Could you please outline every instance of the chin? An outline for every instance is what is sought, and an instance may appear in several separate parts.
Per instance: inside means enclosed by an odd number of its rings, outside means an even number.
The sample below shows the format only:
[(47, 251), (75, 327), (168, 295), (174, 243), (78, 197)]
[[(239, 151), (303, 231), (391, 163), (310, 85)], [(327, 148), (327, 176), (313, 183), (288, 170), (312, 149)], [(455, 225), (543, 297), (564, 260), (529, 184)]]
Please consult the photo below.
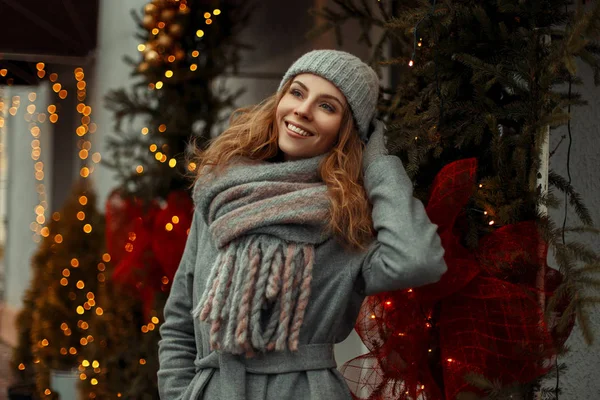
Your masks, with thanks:
[(292, 160), (302, 158), (306, 158), (306, 154), (305, 154), (296, 146), (292, 143), (290, 143), (284, 138), (280, 138), (278, 144), (280, 152), (282, 153), (285, 160)]
[(308, 158), (313, 157), (312, 155), (307, 155), (297, 151), (289, 151), (284, 148), (280, 147), (280, 151), (283, 155), (283, 159), (287, 161), (291, 161)]

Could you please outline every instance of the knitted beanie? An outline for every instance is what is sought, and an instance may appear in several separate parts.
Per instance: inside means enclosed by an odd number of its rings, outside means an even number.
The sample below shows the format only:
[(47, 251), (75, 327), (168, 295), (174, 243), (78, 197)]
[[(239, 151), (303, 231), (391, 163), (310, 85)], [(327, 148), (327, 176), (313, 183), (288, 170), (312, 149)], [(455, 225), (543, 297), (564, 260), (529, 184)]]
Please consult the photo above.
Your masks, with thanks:
[(314, 50), (305, 54), (292, 64), (285, 74), (279, 86), (279, 91), (288, 80), (299, 74), (306, 73), (311, 73), (322, 77), (334, 84), (344, 95), (349, 105), (358, 129), (360, 137), (363, 141), (367, 141), (369, 133), (369, 126), (375, 114), (379, 89), (379, 79), (375, 71), (357, 57), (346, 52), (335, 50)]

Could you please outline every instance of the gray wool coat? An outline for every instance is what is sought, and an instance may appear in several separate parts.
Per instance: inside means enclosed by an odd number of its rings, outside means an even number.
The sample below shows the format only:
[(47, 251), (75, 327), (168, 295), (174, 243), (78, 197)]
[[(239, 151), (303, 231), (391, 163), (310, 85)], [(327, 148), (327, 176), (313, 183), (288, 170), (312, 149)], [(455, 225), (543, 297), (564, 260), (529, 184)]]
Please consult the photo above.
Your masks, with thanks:
[(199, 300), (205, 287), (207, 275), (218, 254), (207, 227), (199, 213), (195, 213), (182, 260), (175, 276), (169, 298), (164, 309), (165, 320), (160, 329), (159, 355), (160, 363), (158, 378), (160, 397), (164, 400), (195, 400), (199, 399), (222, 400), (347, 400), (352, 398), (344, 379), (338, 371), (333, 355), (333, 344), (343, 341), (352, 331), (365, 296), (381, 292), (420, 286), (438, 281), (447, 269), (436, 225), (431, 223), (421, 202), (412, 196), (412, 185), (399, 158), (392, 155), (378, 157), (365, 171), (365, 188), (373, 207), (372, 215), (377, 236), (366, 251), (358, 253), (348, 252), (333, 238), (316, 247), (310, 300), (300, 334), (300, 348), (297, 353), (273, 352), (249, 359), (239, 356), (211, 351), (209, 347), (209, 325), (192, 317), (191, 311)]

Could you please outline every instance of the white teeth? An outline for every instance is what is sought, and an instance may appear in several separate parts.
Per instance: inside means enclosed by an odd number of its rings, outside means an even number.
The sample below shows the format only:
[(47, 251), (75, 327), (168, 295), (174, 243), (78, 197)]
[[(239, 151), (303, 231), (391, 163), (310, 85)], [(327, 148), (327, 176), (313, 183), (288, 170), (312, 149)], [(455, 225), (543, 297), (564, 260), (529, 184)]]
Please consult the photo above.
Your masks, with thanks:
[(304, 130), (290, 123), (288, 123), (288, 128), (296, 133), (297, 133), (303, 136), (313, 136)]

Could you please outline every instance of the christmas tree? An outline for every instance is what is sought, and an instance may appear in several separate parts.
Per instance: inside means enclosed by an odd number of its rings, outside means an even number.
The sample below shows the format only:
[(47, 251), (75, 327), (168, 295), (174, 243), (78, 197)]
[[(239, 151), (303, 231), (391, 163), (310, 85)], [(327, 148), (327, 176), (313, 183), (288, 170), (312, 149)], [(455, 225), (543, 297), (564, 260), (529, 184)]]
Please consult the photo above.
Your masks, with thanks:
[(50, 370), (69, 371), (81, 364), (87, 347), (96, 341), (90, 333), (90, 324), (104, 313), (95, 296), (104, 286), (107, 255), (104, 251), (104, 217), (96, 211), (95, 195), (83, 180), (74, 186), (71, 194), (60, 212), (55, 212), (50, 223), (41, 230), (43, 240), (33, 259), (33, 275), (32, 284), (25, 295), (23, 312), (18, 316), (19, 343), (13, 355), (12, 364), (19, 373), (20, 380), (26, 382), (34, 379), (40, 398), (54, 398), (50, 383)]
[[(582, 200), (569, 181), (550, 170), (547, 191), (542, 172), (548, 156), (547, 141), (550, 130), (569, 123), (571, 107), (586, 103), (572, 88), (581, 82), (575, 65), (578, 59), (593, 70), (596, 83), (600, 83), (600, 4), (591, 5), (589, 10), (562, 0), (532, 1), (451, 1), (377, 2), (377, 6), (352, 0), (335, 0), (336, 6), (315, 11), (326, 21), (313, 34), (339, 28), (350, 20), (358, 21), (362, 29), (360, 40), (372, 47), (371, 64), (378, 69), (389, 68), (392, 81), (380, 104), (380, 117), (387, 122), (390, 149), (403, 159), (407, 172), (414, 182), (416, 196), (425, 202), (431, 219), (439, 225), (450, 271), (436, 286), (373, 298), (366, 302), (357, 328), (371, 353), (348, 364), (345, 371), (362, 370), (352, 385), (358, 398), (465, 398), (531, 398), (533, 391), (542, 391), (547, 398), (559, 397), (560, 388), (540, 389), (540, 379), (551, 370), (558, 374), (564, 366), (556, 364), (575, 317), (588, 343), (592, 338), (586, 307), (599, 301), (584, 290), (598, 287), (593, 274), (600, 270), (599, 255), (572, 237), (585, 232), (598, 233)], [(547, 207), (559, 205), (556, 189), (565, 195), (565, 205), (577, 214), (581, 226), (558, 226), (546, 213)], [(546, 266), (546, 253), (550, 248), (561, 273)]]
[(101, 398), (158, 399), (156, 387), (158, 330), (170, 284), (182, 254), (191, 222), (193, 204), (188, 190), (196, 165), (185, 158), (195, 146), (204, 146), (228, 118), (239, 92), (233, 93), (226, 90), (219, 78), (236, 72), (241, 52), (246, 46), (239, 42), (238, 35), (247, 22), (251, 5), (230, 1), (192, 0), (153, 0), (146, 5), (141, 14), (132, 12), (135, 21), (139, 24), (140, 58), (127, 57), (126, 61), (132, 66), (133, 87), (113, 91), (106, 97), (106, 105), (115, 115), (115, 133), (108, 147), (107, 163), (117, 174), (120, 183), (109, 197), (106, 207), (106, 242), (114, 268), (106, 293), (111, 300), (105, 308), (105, 324), (94, 325), (99, 335), (107, 338), (107, 351), (96, 348), (102, 376), (96, 388)]
[[(106, 105), (115, 115), (115, 135), (110, 143), (107, 164), (117, 172), (124, 194), (146, 199), (166, 198), (171, 191), (188, 188), (189, 182), (186, 177), (195, 166), (185, 162), (186, 151), (192, 138), (202, 147), (228, 118), (239, 92), (231, 93), (217, 79), (237, 71), (241, 50), (248, 47), (239, 42), (239, 32), (246, 26), (249, 16), (249, 5), (238, 5), (232, 1), (194, 0), (154, 0), (144, 7), (143, 15), (133, 14), (140, 27), (139, 35), (141, 59), (125, 58), (126, 62), (133, 67), (132, 77), (136, 83), (131, 88), (112, 91), (106, 98)], [(125, 123), (144, 120), (144, 126), (134, 130), (131, 125)]]

